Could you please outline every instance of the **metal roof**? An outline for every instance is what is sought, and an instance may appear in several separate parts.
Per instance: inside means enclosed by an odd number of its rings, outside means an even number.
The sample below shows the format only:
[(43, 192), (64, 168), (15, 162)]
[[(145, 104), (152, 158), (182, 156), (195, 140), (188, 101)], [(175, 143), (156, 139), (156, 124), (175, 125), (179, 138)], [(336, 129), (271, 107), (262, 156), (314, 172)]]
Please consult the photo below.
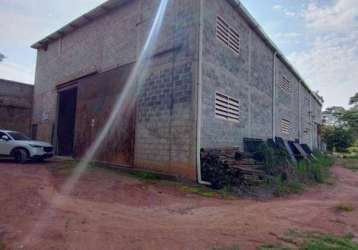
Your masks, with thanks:
[(32, 45), (31, 48), (38, 49), (44, 48), (49, 44), (70, 33), (105, 15), (115, 9), (131, 0), (109, 0), (95, 8), (69, 23), (60, 29), (41, 40)]
[[(109, 0), (90, 11), (71, 22), (60, 29), (34, 44), (31, 47), (35, 49), (40, 49), (47, 46), (51, 43), (68, 34), (107, 14), (113, 10), (130, 1), (131, 0)], [(322, 100), (311, 90), (307, 84), (283, 54), (280, 50), (269, 37), (255, 19), (242, 4), (239, 0), (227, 0), (234, 8), (238, 10), (251, 27), (277, 55), (282, 61), (285, 64), (317, 101), (322, 106)]]

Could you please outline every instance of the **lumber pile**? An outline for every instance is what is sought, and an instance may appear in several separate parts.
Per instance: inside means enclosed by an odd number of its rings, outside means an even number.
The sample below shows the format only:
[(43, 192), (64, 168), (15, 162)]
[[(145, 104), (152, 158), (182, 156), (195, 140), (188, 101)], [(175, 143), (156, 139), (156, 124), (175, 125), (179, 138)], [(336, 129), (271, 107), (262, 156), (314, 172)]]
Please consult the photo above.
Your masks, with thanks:
[(201, 151), (202, 173), (203, 179), (212, 183), (212, 187), (216, 189), (220, 189), (228, 185), (235, 186), (257, 186), (263, 183), (266, 174), (264, 170), (264, 164), (252, 158), (251, 154), (240, 152), (239, 148), (216, 148), (214, 149), (206, 149)]

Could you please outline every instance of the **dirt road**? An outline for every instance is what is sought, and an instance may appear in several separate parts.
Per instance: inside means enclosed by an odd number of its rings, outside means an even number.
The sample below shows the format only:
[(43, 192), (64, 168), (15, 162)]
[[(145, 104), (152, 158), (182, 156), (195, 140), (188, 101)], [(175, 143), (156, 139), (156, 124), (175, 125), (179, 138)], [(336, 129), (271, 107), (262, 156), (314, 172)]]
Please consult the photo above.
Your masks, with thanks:
[[(269, 201), (257, 201), (246, 199), (226, 200), (200, 197), (193, 194), (185, 194), (175, 185), (167, 183), (155, 184), (148, 184), (124, 175), (118, 175), (112, 171), (97, 169), (87, 171), (80, 180), (71, 196), (62, 196), (58, 191), (68, 175), (65, 168), (57, 170), (62, 163), (54, 163), (19, 165), (2, 161), (0, 167), (0, 241), (4, 242), (8, 249), (162, 249), (209, 249), (219, 246), (239, 245), (243, 249), (253, 249), (263, 244), (280, 242), (281, 236), (291, 230), (298, 229), (302, 231), (319, 231), (340, 234), (351, 233), (358, 236), (358, 173), (338, 167), (334, 167), (335, 184), (318, 186), (301, 195), (297, 195), (284, 199), (276, 199)], [(340, 203), (352, 203), (356, 209), (349, 213), (339, 213), (333, 208)]]

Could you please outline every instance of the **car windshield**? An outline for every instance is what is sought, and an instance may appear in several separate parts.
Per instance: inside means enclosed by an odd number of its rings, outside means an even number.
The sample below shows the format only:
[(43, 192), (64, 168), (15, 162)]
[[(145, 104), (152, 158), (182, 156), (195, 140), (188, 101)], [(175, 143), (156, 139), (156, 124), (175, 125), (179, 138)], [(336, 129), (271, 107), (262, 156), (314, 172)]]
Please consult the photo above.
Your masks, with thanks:
[(15, 140), (18, 141), (24, 141), (31, 140), (30, 138), (23, 134), (18, 132), (11, 132), (7, 133)]

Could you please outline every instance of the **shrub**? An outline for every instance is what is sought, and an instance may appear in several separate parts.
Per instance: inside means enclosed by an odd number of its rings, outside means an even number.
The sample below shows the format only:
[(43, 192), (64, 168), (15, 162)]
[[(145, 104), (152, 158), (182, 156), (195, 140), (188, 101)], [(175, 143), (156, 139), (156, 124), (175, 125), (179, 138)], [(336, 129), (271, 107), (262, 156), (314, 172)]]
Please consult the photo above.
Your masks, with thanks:
[(329, 169), (332, 165), (334, 160), (330, 157), (321, 153), (317, 151), (313, 153), (315, 158), (311, 160), (303, 160), (298, 163), (297, 168), (300, 180), (304, 182), (308, 182), (306, 181), (313, 182), (322, 183), (329, 177), (330, 173)]

